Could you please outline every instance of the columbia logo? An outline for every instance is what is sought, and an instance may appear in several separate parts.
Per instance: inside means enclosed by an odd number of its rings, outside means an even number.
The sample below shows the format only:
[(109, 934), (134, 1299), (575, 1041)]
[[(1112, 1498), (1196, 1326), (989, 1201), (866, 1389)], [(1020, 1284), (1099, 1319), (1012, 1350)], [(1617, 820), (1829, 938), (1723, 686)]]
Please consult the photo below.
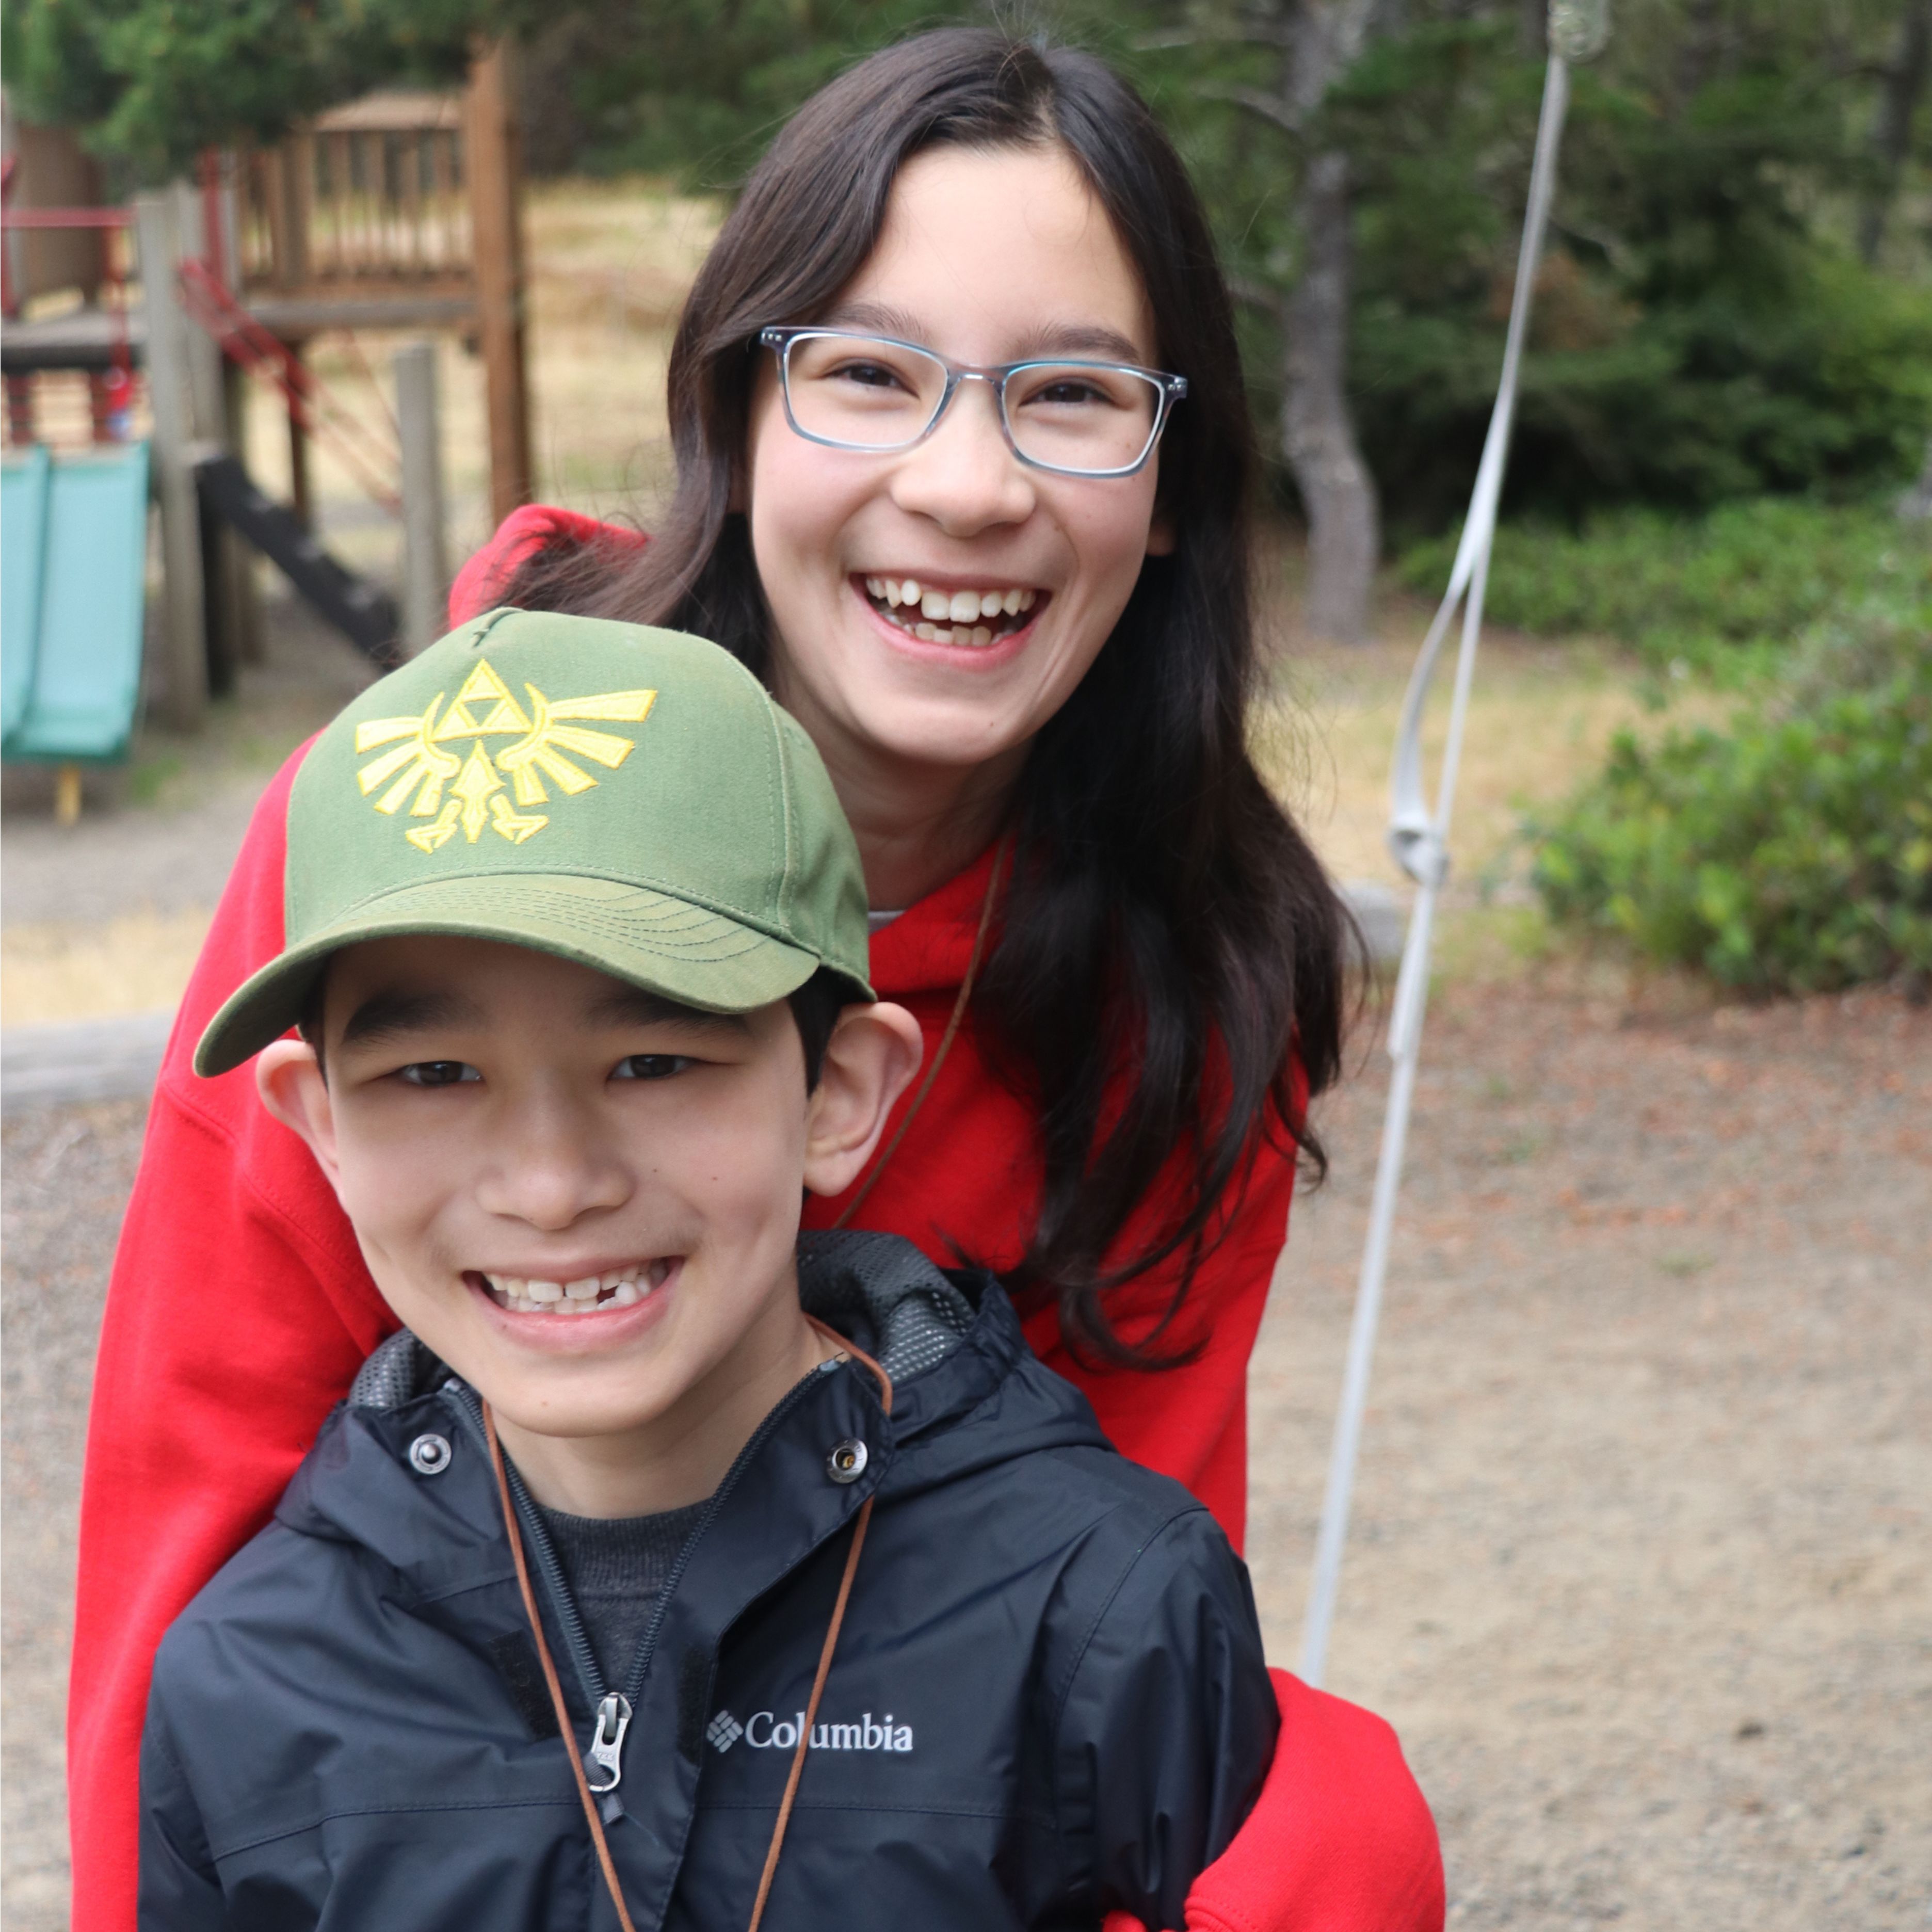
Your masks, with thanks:
[[(811, 1727), (810, 1749), (910, 1754), (914, 1748), (912, 1726), (896, 1722), (890, 1712), (880, 1720), (868, 1711), (857, 1723), (818, 1723)], [(705, 1731), (707, 1741), (721, 1754), (729, 1751), (740, 1738), (754, 1749), (794, 1750), (806, 1724), (802, 1712), (788, 1719), (780, 1719), (771, 1711), (759, 1711), (742, 1725), (730, 1712), (722, 1709), (716, 1714)]]

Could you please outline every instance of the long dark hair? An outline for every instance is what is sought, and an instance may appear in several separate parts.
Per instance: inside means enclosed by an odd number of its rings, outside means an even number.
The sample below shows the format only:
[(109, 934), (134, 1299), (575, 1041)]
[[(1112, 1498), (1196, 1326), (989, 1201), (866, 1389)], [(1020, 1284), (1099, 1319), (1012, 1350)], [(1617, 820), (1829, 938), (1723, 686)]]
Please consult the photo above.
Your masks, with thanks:
[[(664, 524), (647, 548), (621, 562), (604, 548), (539, 554), (510, 586), (509, 600), (672, 625), (713, 638), (769, 679), (772, 634), (743, 516), (733, 512), (763, 326), (818, 320), (872, 254), (898, 168), (924, 148), (1060, 146), (1073, 158), (1140, 272), (1155, 320), (1160, 363), (1190, 382), (1160, 453), (1160, 500), (1177, 534), (1172, 554), (1148, 559), (1114, 632), (1078, 688), (1035, 740), (1011, 809), (1016, 855), (998, 939), (974, 995), (972, 1021), (996, 1065), (1038, 1110), (1045, 1179), (1036, 1228), (1009, 1286), (1027, 1298), (1054, 1298), (1069, 1346), (1094, 1359), (1144, 1368), (1184, 1359), (1205, 1337), (1174, 1326), (1200, 1262), (1228, 1228), (1262, 1136), (1284, 1137), (1321, 1168), (1306, 1106), (1339, 1072), (1348, 919), (1313, 853), (1260, 779), (1244, 735), (1258, 668), (1250, 590), (1250, 502), (1256, 461), (1229, 300), (1203, 212), (1176, 152), (1134, 89), (1092, 55), (958, 28), (928, 32), (872, 56), (822, 89), (797, 112), (752, 176), (700, 272), (685, 308), (669, 364), (669, 407), (679, 482)], [(1178, 1284), (1119, 1333), (1115, 1292), (1179, 1254)], [(1123, 1256), (1113, 1254), (1136, 1210), (1154, 1197), (1161, 1204)]]

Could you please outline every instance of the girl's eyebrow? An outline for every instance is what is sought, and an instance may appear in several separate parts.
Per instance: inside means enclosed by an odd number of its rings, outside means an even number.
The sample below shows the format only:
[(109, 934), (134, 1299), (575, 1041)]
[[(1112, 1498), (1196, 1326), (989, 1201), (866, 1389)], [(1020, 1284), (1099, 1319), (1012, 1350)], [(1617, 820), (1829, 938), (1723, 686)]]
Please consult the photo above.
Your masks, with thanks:
[[(1117, 330), (1096, 323), (1047, 324), (1028, 332), (1019, 341), (1010, 360), (1023, 361), (1041, 356), (1093, 357), (1140, 366), (1144, 356), (1139, 346)], [(838, 304), (818, 325), (828, 328), (857, 329), (922, 345), (929, 343), (929, 333), (916, 316), (892, 305), (862, 300)]]

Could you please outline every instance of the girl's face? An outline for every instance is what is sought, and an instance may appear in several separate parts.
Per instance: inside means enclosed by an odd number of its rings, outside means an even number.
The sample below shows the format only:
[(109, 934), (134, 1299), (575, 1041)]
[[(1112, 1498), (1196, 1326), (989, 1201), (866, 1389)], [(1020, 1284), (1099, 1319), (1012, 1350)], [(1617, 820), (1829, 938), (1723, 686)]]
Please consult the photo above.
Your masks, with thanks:
[[(989, 386), (964, 383), (933, 435), (911, 449), (880, 455), (826, 448), (800, 437), (788, 424), (774, 357), (764, 350), (750, 433), (748, 521), (761, 583), (776, 626), (776, 694), (805, 725), (844, 789), (869, 770), (980, 766), (1023, 747), (1066, 700), (1105, 644), (1134, 587), (1144, 556), (1172, 544), (1155, 513), (1156, 460), (1132, 476), (1101, 480), (1059, 476), (1023, 466), (1005, 442)], [(1153, 317), (1138, 276), (1110, 221), (1063, 150), (1051, 148), (982, 151), (941, 147), (914, 159), (898, 174), (879, 241), (867, 262), (817, 324), (890, 335), (929, 347), (956, 364), (993, 366), (1042, 354), (1156, 364)], [(949, 600), (944, 622), (890, 595), (908, 581)], [(982, 614), (958, 616), (976, 596)]]

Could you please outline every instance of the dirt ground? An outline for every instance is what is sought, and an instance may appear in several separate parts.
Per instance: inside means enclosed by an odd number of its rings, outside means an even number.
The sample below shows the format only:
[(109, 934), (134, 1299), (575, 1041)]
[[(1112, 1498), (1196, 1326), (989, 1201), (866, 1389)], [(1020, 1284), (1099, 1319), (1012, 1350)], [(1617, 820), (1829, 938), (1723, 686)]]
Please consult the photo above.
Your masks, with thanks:
[[(1883, 994), (1750, 1010), (1560, 965), (1446, 986), (1432, 1014), (1329, 1683), (1396, 1724), (1442, 1827), (1455, 1926), (1889, 1932), (1932, 1923), (1932, 1570), (1928, 1534), (1932, 1316), (1932, 1016)], [(64, 1922), (59, 1727), (76, 1474), (99, 1298), (141, 1127), (136, 1106), (28, 1114), (4, 1126), (4, 1919), (11, 1932), (50, 1932)], [(1253, 1372), (1251, 1559), (1274, 1658), (1292, 1665), (1379, 1117), (1382, 1076), (1373, 1056), (1323, 1114), (1334, 1178), (1300, 1204)]]

